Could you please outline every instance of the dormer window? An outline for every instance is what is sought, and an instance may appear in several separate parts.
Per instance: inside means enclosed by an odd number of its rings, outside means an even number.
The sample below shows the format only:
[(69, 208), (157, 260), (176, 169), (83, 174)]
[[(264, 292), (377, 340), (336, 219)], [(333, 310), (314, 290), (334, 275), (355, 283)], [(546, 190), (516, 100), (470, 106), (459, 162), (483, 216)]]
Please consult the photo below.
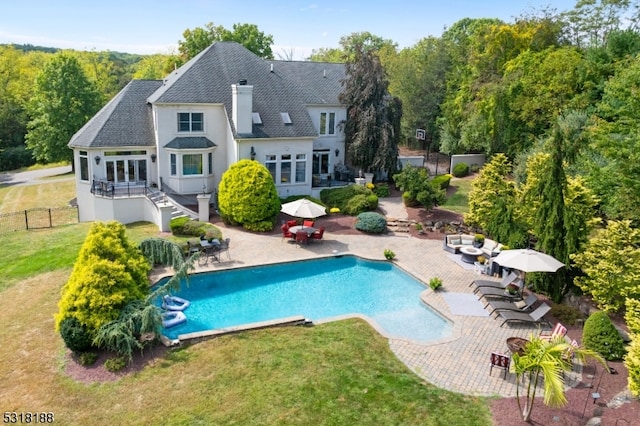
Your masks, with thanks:
[(260, 125), (262, 124), (262, 120), (259, 112), (252, 112), (252, 120), (253, 124)]
[(320, 135), (335, 135), (335, 112), (328, 113), (324, 112), (320, 114)]
[(292, 121), (288, 112), (281, 112), (280, 114), (283, 122), (285, 125), (289, 125), (292, 124)]
[(198, 113), (178, 112), (178, 132), (200, 132), (204, 131), (203, 118), (203, 113)]

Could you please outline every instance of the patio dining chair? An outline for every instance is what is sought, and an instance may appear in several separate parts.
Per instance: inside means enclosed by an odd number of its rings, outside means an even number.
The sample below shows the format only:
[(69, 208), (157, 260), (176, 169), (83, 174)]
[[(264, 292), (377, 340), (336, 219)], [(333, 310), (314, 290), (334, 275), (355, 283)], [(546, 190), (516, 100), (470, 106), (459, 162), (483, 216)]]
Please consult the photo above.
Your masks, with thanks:
[(230, 254), (229, 250), (230, 246), (230, 238), (226, 238), (220, 242), (218, 253), (218, 260), (220, 260), (221, 254), (222, 252), (226, 252), (228, 260), (232, 260), (230, 258)]
[(314, 227), (314, 223), (316, 223), (312, 220), (311, 220), (308, 219), (303, 221), (303, 226), (306, 227)]
[(307, 244), (309, 239), (308, 233), (305, 231), (297, 231), (295, 235), (295, 242), (299, 244)]
[(490, 356), (490, 376), (494, 367), (499, 368), (504, 370), (504, 379), (506, 379), (507, 372), (509, 371), (510, 361), (510, 357), (509, 355), (497, 352), (492, 352)]
[(310, 237), (312, 241), (313, 240), (319, 240), (321, 243), (325, 229), (324, 227), (320, 227), (320, 228), (313, 232)]

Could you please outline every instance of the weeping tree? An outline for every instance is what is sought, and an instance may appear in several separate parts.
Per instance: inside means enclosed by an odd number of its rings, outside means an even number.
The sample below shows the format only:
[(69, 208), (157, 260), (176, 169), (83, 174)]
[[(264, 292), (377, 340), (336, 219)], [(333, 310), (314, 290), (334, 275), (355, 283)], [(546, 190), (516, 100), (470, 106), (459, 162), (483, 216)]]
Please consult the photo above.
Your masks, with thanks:
[(378, 171), (385, 171), (390, 177), (396, 169), (398, 152), (398, 146), (401, 136), (402, 103), (399, 98), (393, 97), (388, 93), (389, 82), (375, 49), (368, 49), (361, 43), (355, 43), (353, 47), (354, 55), (346, 64), (346, 72), (347, 78), (342, 81), (343, 90), (339, 97), (341, 103), (347, 105), (347, 119), (344, 125), (345, 139), (348, 160), (355, 167), (363, 171), (374, 173)]
[(164, 284), (156, 288), (144, 298), (131, 301), (121, 310), (118, 318), (104, 325), (98, 330), (94, 339), (94, 344), (99, 347), (107, 348), (131, 360), (135, 350), (143, 350), (147, 341), (141, 337), (145, 334), (159, 335), (162, 327), (161, 311), (153, 302), (163, 296), (179, 289), (181, 282), (187, 281), (189, 272), (194, 269), (194, 263), (197, 259), (199, 253), (194, 254), (185, 260), (181, 247), (177, 244), (165, 239), (157, 238), (144, 239), (140, 244), (139, 249), (151, 265), (161, 265), (170, 266), (174, 271), (174, 275)]

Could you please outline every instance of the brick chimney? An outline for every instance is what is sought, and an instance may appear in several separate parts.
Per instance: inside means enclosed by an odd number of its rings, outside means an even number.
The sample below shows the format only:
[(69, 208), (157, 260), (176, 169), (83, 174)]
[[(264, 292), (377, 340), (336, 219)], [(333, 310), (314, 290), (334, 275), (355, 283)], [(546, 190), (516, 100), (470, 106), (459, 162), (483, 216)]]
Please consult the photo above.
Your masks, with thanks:
[(252, 134), (252, 98), (253, 86), (247, 85), (247, 80), (240, 80), (238, 84), (232, 84), (232, 119), (235, 125), (238, 134)]

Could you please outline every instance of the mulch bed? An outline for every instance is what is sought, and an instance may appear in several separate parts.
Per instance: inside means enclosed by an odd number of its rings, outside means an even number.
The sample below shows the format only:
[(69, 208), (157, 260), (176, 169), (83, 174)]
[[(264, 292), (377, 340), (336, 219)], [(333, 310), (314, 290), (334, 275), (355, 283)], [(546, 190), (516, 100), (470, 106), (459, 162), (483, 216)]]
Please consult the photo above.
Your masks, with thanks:
[[(629, 403), (622, 403), (615, 407), (606, 406), (627, 388), (628, 373), (622, 362), (608, 362), (618, 374), (610, 374), (604, 371), (603, 366), (592, 361), (584, 369), (581, 384), (565, 392), (569, 403), (560, 409), (553, 409), (544, 405), (541, 398), (537, 398), (532, 413), (531, 420), (528, 424), (522, 420), (515, 398), (502, 398), (493, 400), (490, 404), (493, 424), (499, 426), (513, 426), (530, 424), (543, 426), (554, 425), (572, 426), (585, 425), (590, 418), (596, 416), (600, 417), (602, 425), (627, 425), (640, 426), (640, 402), (636, 399)], [(105, 370), (102, 363), (110, 356), (106, 353), (100, 353), (98, 361), (91, 367), (82, 366), (69, 354), (65, 373), (79, 382), (87, 383), (116, 380), (125, 375), (141, 370), (147, 365), (162, 361), (166, 348), (158, 346), (135, 355), (132, 363), (119, 373), (112, 373)], [(324, 226), (327, 232), (345, 235), (362, 234), (354, 228), (355, 217), (340, 215), (331, 215), (316, 219), (316, 227)], [(427, 211), (420, 208), (407, 208), (409, 220), (452, 223), (456, 221), (461, 222), (463, 217), (459, 214), (438, 208)], [(421, 234), (412, 227), (408, 227), (411, 236), (417, 238), (442, 240), (444, 232), (428, 230)], [(580, 326), (568, 326), (568, 337), (581, 341), (582, 330)], [(282, 214), (276, 223), (282, 223), (291, 218), (287, 215)], [(591, 397), (592, 392), (598, 392), (601, 396), (595, 403)], [(276, 226), (271, 234), (281, 234), (280, 226)], [(396, 190), (391, 196), (400, 196)], [(620, 322), (620, 318), (614, 318), (614, 322)], [(549, 319), (554, 322), (554, 318)]]

